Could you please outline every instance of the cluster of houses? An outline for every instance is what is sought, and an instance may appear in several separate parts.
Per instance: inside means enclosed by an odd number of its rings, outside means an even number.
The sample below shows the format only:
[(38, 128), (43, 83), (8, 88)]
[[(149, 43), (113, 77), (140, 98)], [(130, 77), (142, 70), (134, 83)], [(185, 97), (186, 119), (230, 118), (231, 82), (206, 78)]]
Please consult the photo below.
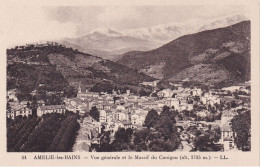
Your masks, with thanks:
[(8, 91), (7, 92), (7, 110), (7, 118), (14, 119), (18, 116), (23, 116), (21, 117), (32, 115), (32, 110), (28, 107), (28, 103), (27, 101), (23, 101), (19, 102), (16, 96), (17, 91), (15, 90), (17, 89), (12, 89)]
[[(194, 110), (194, 104), (199, 105), (206, 106), (203, 111), (195, 111), (201, 116), (207, 116), (209, 112), (208, 109), (208, 105), (213, 107), (217, 104), (227, 104), (232, 102), (236, 103), (236, 108), (223, 111), (220, 122), (221, 134), (221, 138), (219, 142), (223, 145), (226, 151), (235, 149), (234, 140), (234, 135), (231, 128), (231, 120), (236, 114), (238, 109), (246, 108), (250, 110), (250, 91), (247, 87), (250, 83), (238, 86), (234, 86), (217, 90), (211, 89), (207, 91), (203, 91), (198, 88), (183, 88), (181, 84), (177, 84), (173, 85), (178, 89), (166, 89), (156, 92), (158, 97), (146, 96), (141, 97), (133, 94), (128, 90), (124, 94), (114, 91), (110, 94), (102, 92), (90, 92), (87, 90), (83, 91), (80, 85), (79, 85), (77, 97), (73, 98), (65, 98), (63, 105), (45, 105), (42, 100), (37, 101), (38, 106), (36, 114), (39, 117), (48, 113), (65, 113), (66, 110), (83, 115), (90, 112), (93, 107), (97, 108), (99, 112), (99, 121), (95, 121), (90, 117), (85, 117), (85, 119), (80, 122), (81, 126), (77, 142), (78, 145), (82, 145), (82, 141), (85, 148), (93, 143), (100, 143), (97, 134), (101, 133), (101, 129), (104, 131), (111, 131), (113, 135), (119, 127), (128, 128), (142, 128), (147, 114), (151, 109), (155, 109), (160, 115), (160, 112), (164, 106), (168, 106), (180, 112), (185, 110), (190, 111)], [(10, 106), (7, 112), (7, 117), (13, 119), (18, 116), (28, 116), (33, 114), (31, 109), (27, 106), (31, 104), (25, 101), (19, 102), (16, 96), (16, 89), (8, 90), (7, 100)], [(237, 91), (241, 91), (245, 93), (235, 98), (232, 93)]]
[(122, 124), (126, 127), (137, 127), (142, 125), (147, 114), (151, 106), (145, 103), (149, 101), (148, 99), (131, 94), (129, 90), (124, 94), (118, 95), (114, 90), (112, 94), (90, 92), (86, 91), (82, 91), (79, 85), (78, 93), (76, 98), (66, 99), (64, 100), (66, 109), (82, 115), (85, 113), (90, 111), (92, 107), (96, 107), (100, 114), (99, 122), (105, 127), (105, 130), (111, 129), (111, 127), (117, 126), (114, 124)]
[[(157, 92), (157, 97), (150, 97), (146, 96), (140, 97), (137, 95), (132, 94), (129, 90), (124, 94), (119, 94), (114, 90), (112, 94), (84, 91), (82, 91), (80, 85), (78, 89), (78, 93), (76, 98), (68, 98), (64, 99), (65, 107), (60, 105), (56, 106), (49, 107), (39, 107), (38, 110), (37, 115), (41, 116), (46, 113), (60, 111), (64, 112), (65, 109), (82, 115), (87, 112), (94, 106), (104, 113), (102, 110), (106, 111), (106, 122), (108, 121), (115, 120), (117, 114), (118, 119), (122, 122), (122, 119), (130, 120), (131, 115), (136, 122), (142, 122), (143, 118), (149, 110), (154, 109), (160, 111), (165, 105), (175, 109), (179, 111), (187, 110), (189, 111), (193, 110), (194, 102), (194, 97), (198, 97), (201, 104), (214, 106), (214, 104), (219, 104), (222, 102), (227, 103), (233, 101), (238, 104), (242, 104), (242, 103), (250, 98), (250, 96), (240, 95), (240, 99), (237, 99), (232, 96), (226, 94), (227, 91), (234, 91), (241, 90), (246, 92), (250, 91), (242, 86), (234, 86), (217, 91), (211, 90), (204, 92), (200, 89), (196, 88), (184, 88), (179, 84), (176, 90), (167, 89)], [(17, 90), (13, 89), (8, 91), (8, 101), (17, 103), (16, 91)], [(16, 106), (16, 110), (20, 109), (26, 106), (28, 102), (23, 101), (19, 103), (23, 106)], [(44, 101), (43, 103), (41, 99), (39, 106), (44, 106)], [(244, 103), (243, 106), (250, 107), (250, 104)]]
[(7, 118), (14, 119), (17, 117), (26, 117), (30, 116), (34, 114), (36, 115), (39, 117), (40, 117), (45, 114), (50, 113), (65, 113), (66, 108), (65, 107), (64, 105), (51, 105), (45, 106), (45, 102), (42, 100), (38, 100), (37, 103), (37, 111), (34, 113), (33, 113), (31, 105), (33, 103), (29, 101), (23, 101), (19, 102), (18, 98), (16, 97), (17, 91), (16, 89), (12, 89), (7, 91)]

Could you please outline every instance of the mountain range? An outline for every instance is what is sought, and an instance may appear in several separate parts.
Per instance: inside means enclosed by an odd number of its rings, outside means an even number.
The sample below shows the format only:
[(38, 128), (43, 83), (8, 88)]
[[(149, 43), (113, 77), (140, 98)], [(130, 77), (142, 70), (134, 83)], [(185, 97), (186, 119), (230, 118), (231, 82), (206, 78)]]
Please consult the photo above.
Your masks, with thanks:
[(250, 79), (250, 21), (244, 21), (227, 27), (204, 31), (198, 33), (182, 36), (156, 49), (144, 52), (136, 52), (119, 57), (121, 58), (116, 61), (121, 64), (137, 70), (158, 79), (166, 81), (172, 81), (188, 79), (192, 81), (200, 82), (208, 84), (214, 84), (222, 82), (232, 84), (245, 81)]
[(110, 28), (99, 28), (92, 31), (85, 35), (75, 38), (69, 38), (59, 41), (59, 42), (68, 47), (76, 48), (82, 52), (87, 53), (111, 60), (119, 58), (116, 57), (130, 51), (148, 51), (159, 47), (175, 39), (184, 35), (200, 32), (205, 30), (209, 30), (217, 28), (222, 27), (228, 26), (246, 20), (245, 16), (236, 14), (232, 15), (221, 18), (217, 18), (210, 21), (198, 20), (179, 23), (174, 23), (153, 26), (151, 27), (134, 29), (121, 31)]
[[(7, 58), (8, 62), (7, 75), (8, 89), (17, 88), (21, 88), (28, 93), (36, 89), (41, 89), (43, 84), (50, 90), (67, 88), (71, 86), (78, 89), (79, 83), (84, 87), (98, 91), (110, 91), (116, 87), (122, 87), (122, 89), (130, 89), (137, 92), (143, 89), (150, 91), (146, 87), (140, 86), (139, 83), (157, 80), (168, 83), (187, 79), (193, 82), (198, 82), (209, 85), (217, 85), (221, 84), (223, 86), (232, 85), (250, 80), (250, 21), (242, 21), (242, 22), (229, 26), (182, 36), (158, 48), (147, 51), (139, 50), (137, 51), (133, 50), (120, 55), (113, 61), (102, 58), (94, 55), (81, 52), (77, 46), (71, 43), (71, 48), (57, 43), (52, 43), (21, 46), (17, 46), (11, 49), (7, 49)], [(94, 36), (83, 37), (85, 38), (102, 42), (103, 36), (95, 32)], [(116, 39), (120, 41), (124, 41), (118, 33), (111, 30), (111, 39)], [(135, 41), (137, 39), (130, 37), (126, 39)], [(104, 45), (109, 41), (103, 42)]]
[(81, 51), (85, 53), (87, 53), (107, 59), (112, 59), (116, 57), (117, 56), (129, 51), (136, 50), (146, 51), (156, 47), (159, 45), (157, 43), (149, 40), (137, 38), (136, 37), (124, 35), (111, 29), (106, 29), (102, 31), (96, 31), (92, 32), (89, 34), (82, 37), (71, 39), (66, 39), (60, 42), (65, 46), (70, 47), (76, 48)]

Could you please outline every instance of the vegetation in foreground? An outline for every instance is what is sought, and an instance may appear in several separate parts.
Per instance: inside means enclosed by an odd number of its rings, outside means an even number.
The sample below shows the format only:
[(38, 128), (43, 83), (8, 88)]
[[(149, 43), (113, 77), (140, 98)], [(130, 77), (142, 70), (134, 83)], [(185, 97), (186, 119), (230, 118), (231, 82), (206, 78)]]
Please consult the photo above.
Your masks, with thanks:
[(35, 117), (21, 118), (17, 118), (14, 120), (7, 120), (7, 151), (10, 152), (71, 152), (80, 126), (77, 121), (78, 115), (71, 112), (67, 112), (64, 115), (55, 113), (47, 114), (40, 118)]

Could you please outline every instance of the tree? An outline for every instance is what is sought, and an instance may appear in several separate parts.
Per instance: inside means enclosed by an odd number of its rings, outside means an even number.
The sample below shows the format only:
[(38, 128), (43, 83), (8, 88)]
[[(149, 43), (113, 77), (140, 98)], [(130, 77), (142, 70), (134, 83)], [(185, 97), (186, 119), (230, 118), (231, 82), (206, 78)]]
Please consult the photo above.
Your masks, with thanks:
[(172, 150), (171, 148), (172, 151), (178, 148), (179, 144), (180, 144), (180, 140), (179, 135), (175, 126), (176, 120), (175, 121), (176, 113), (177, 112), (171, 111), (170, 111), (168, 107), (164, 107), (164, 109), (162, 113), (160, 114), (159, 119), (157, 122), (155, 126), (155, 129), (159, 132), (160, 136), (163, 140), (165, 142), (169, 142), (172, 146), (173, 144)]
[(32, 108), (30, 109), (37, 109), (37, 97), (35, 96), (32, 97), (32, 102), (30, 107)]
[(110, 143), (110, 131), (106, 131), (108, 132), (103, 132), (105, 133), (101, 136), (100, 141), (100, 145), (98, 149), (99, 152), (108, 152), (113, 151), (113, 149)]
[(207, 85), (203, 84), (201, 86), (201, 90), (204, 91), (208, 91), (209, 89)]
[(155, 92), (151, 94), (151, 97), (158, 97), (157, 93)]
[(67, 87), (65, 87), (64, 90), (64, 95), (67, 97), (76, 97), (77, 92), (76, 91), (73, 87), (69, 86)]
[(230, 90), (228, 90), (227, 93), (228, 96), (232, 96), (232, 94)]
[(197, 103), (198, 102), (200, 101), (200, 97), (199, 96), (195, 96), (194, 99)]
[(133, 133), (133, 129), (129, 128), (126, 129), (126, 134), (128, 137), (130, 139)]
[[(110, 94), (111, 94), (114, 87), (114, 85), (110, 83), (104, 82), (98, 82), (100, 83), (96, 83), (90, 90), (90, 91), (97, 92), (106, 92)], [(96, 75), (94, 74), (95, 76), (104, 77), (102, 78), (107, 78), (106, 74), (95, 72), (97, 73)], [(103, 76), (100, 76), (101, 75)]]
[(8, 111), (11, 110), (11, 107), (9, 102), (7, 102), (7, 104), (6, 108)]
[(205, 133), (203, 134), (197, 137), (199, 138), (195, 139), (194, 146), (195, 146), (195, 150), (200, 151), (220, 151), (220, 147), (217, 147), (213, 142), (213, 140), (208, 133)]
[(147, 151), (148, 148), (146, 147), (146, 143), (148, 136), (150, 132), (150, 129), (146, 128), (146, 129), (137, 130), (134, 135), (134, 145), (136, 146), (135, 150), (138, 151)]
[(112, 143), (112, 148), (114, 148), (116, 152), (117, 151), (131, 150), (130, 146), (131, 136), (133, 136), (129, 134), (132, 134), (131, 130), (125, 130), (124, 128), (120, 128), (115, 134), (115, 139)]
[(30, 102), (28, 100), (27, 104), (27, 108), (30, 108)]
[(116, 96), (113, 97), (114, 103), (115, 105), (117, 99), (118, 101), (120, 98)]
[(95, 107), (97, 106), (93, 106), (90, 111), (89, 115), (94, 119), (97, 121), (99, 121), (99, 118), (100, 114), (97, 108)]
[(218, 126), (211, 127), (211, 129), (209, 131), (210, 134), (213, 139), (214, 142), (218, 142), (221, 137), (221, 131), (219, 126), (217, 125)]
[(139, 92), (139, 95), (142, 96), (148, 96), (153, 92), (149, 91), (146, 91), (142, 88)]
[(167, 112), (165, 111), (170, 111), (170, 107), (169, 107), (165, 105), (164, 107), (163, 105), (162, 113)]
[(236, 108), (237, 106), (236, 102), (234, 101), (235, 100), (231, 101), (231, 108)]
[(166, 151), (172, 151), (171, 147), (173, 146), (168, 142), (164, 142), (163, 140), (157, 139), (153, 141), (149, 144), (149, 147), (152, 152), (153, 151), (157, 151), (161, 152)]
[(154, 127), (155, 123), (156, 124), (159, 117), (158, 112), (153, 109), (151, 110), (150, 110), (146, 116), (144, 123), (145, 126), (149, 128)]
[(234, 138), (235, 139), (235, 143), (239, 149), (242, 149), (242, 151), (249, 151), (251, 148), (250, 138), (251, 136), (250, 131), (251, 133), (251, 111), (247, 111), (234, 117), (231, 121), (231, 126), (234, 133), (236, 134)]
[(182, 87), (185, 88), (187, 88), (191, 86), (191, 82), (188, 82), (186, 81), (182, 83)]
[(238, 92), (238, 91), (234, 92), (233, 93), (233, 97), (234, 95), (235, 99), (239, 99)]
[(177, 130), (174, 124), (176, 123), (174, 119), (173, 121), (170, 115), (168, 116), (165, 114), (164, 116), (160, 116), (160, 118), (157, 122), (155, 126), (155, 128), (159, 133), (160, 131), (161, 135), (164, 139), (166, 142), (169, 138), (170, 139), (172, 133), (177, 133)]

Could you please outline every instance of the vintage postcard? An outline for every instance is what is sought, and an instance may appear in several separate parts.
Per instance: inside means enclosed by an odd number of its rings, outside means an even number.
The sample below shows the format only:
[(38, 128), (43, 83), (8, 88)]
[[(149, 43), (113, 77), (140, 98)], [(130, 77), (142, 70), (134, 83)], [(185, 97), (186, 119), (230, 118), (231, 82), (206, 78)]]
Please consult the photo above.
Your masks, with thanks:
[(117, 0), (107, 1), (23, 1), (1, 2), (1, 19), (3, 23), (0, 28), (2, 53), (1, 60), (1, 106), (2, 110), (0, 132), (1, 144), (0, 165), (53, 165), (76, 165), (105, 166), (109, 165), (182, 166), (204, 165), (211, 166), (244, 166), (259, 165), (259, 4), (257, 0), (252, 0), (250, 4), (245, 0), (183, 0), (167, 0), (162, 2), (158, 0), (130, 1)]

